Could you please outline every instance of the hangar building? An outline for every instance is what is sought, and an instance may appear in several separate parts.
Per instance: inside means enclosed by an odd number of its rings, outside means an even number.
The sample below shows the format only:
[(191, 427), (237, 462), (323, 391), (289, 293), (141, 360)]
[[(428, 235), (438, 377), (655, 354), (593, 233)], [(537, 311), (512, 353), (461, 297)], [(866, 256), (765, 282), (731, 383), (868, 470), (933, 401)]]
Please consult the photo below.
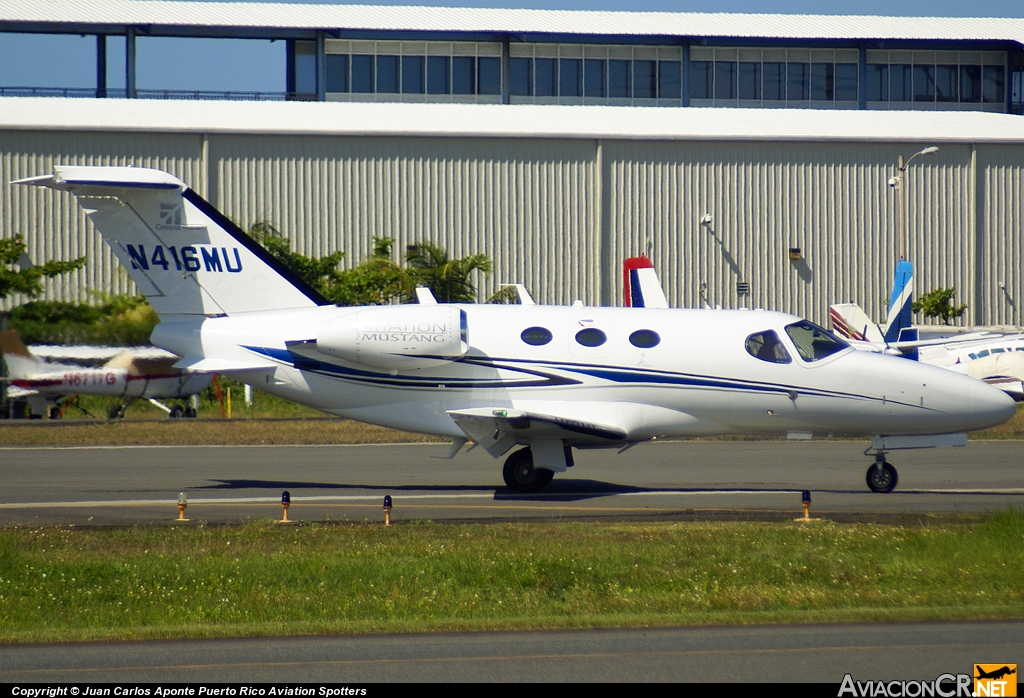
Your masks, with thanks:
[[(172, 171), (244, 227), (263, 219), (279, 225), (300, 252), (319, 256), (341, 248), (352, 265), (369, 253), (374, 235), (395, 238), (399, 247), (427, 238), (459, 255), (487, 253), (496, 263), (483, 295), (502, 282), (524, 282), (543, 303), (621, 304), (621, 259), (640, 252), (650, 255), (675, 306), (775, 307), (825, 322), (831, 302), (857, 300), (877, 316), (901, 249), (918, 267), (918, 290), (954, 286), (975, 324), (1021, 324), (1022, 258), (1024, 20), (946, 19), (448, 9), (232, 3), (23, 0), (0, 9), (0, 31), (96, 34), (97, 86), (90, 90), (0, 87), (0, 235), (25, 234), (34, 258), (89, 256), (86, 270), (49, 283), (49, 297), (85, 299), (87, 289), (130, 290), (130, 282), (69, 196), (9, 186), (11, 180), (48, 172), (54, 164), (134, 164)], [(286, 91), (279, 94), (213, 94), (139, 90), (134, 83), (134, 41), (139, 35), (273, 38), (287, 41)], [(106, 44), (126, 41), (125, 89), (106, 86)], [(908, 162), (902, 180), (905, 235), (899, 235), (900, 189), (888, 186), (900, 164), (929, 146), (939, 147)]]

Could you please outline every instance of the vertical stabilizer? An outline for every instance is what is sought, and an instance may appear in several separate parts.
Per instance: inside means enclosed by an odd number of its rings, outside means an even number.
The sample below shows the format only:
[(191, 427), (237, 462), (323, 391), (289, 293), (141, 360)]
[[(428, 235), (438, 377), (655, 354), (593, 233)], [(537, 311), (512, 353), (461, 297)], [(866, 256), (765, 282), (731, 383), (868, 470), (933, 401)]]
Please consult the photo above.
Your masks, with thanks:
[(830, 306), (829, 313), (833, 330), (844, 337), (857, 341), (884, 342), (883, 334), (877, 325), (868, 317), (866, 313), (857, 303), (843, 303)]
[(44, 364), (39, 358), (31, 354), (15, 330), (0, 331), (0, 351), (8, 367), (10, 379), (23, 379), (35, 374)]
[(627, 258), (624, 262), (624, 289), (625, 303), (627, 307), (668, 308), (667, 300), (652, 263), (646, 256)]
[(177, 178), (160, 170), (126, 167), (57, 167), (52, 176), (33, 177), (16, 183), (73, 192), (87, 214), (153, 308), (165, 321), (173, 316), (220, 316), (256, 311), (314, 307), (328, 302), (270, 255), (239, 228)]
[(901, 260), (897, 263), (884, 331), (885, 342), (912, 341), (917, 339), (916, 331), (912, 326), (913, 267), (909, 261)]

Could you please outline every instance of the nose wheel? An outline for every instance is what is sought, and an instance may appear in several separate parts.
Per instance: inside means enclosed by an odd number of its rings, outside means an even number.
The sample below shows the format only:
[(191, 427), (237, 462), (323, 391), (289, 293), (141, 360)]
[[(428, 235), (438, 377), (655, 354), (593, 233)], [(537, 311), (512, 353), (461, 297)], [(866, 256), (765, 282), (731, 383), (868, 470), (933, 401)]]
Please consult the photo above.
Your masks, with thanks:
[(875, 464), (871, 465), (868, 469), (866, 475), (866, 481), (868, 486), (873, 492), (880, 493), (889, 493), (895, 488), (898, 482), (898, 474), (895, 468), (889, 463), (884, 460), (884, 455), (880, 454)]

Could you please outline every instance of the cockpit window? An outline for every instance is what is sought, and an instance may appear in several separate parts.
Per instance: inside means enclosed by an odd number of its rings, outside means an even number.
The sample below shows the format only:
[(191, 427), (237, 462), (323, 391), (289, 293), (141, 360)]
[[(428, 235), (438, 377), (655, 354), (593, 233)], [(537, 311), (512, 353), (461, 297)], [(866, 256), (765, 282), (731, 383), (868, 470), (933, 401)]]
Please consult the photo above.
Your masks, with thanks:
[(746, 339), (745, 348), (754, 357), (767, 362), (776, 363), (791, 363), (791, 358), (775, 332), (770, 330), (751, 335)]
[(786, 331), (795, 345), (800, 356), (806, 361), (811, 362), (820, 360), (845, 349), (850, 346), (830, 332), (808, 321), (806, 320), (786, 326)]

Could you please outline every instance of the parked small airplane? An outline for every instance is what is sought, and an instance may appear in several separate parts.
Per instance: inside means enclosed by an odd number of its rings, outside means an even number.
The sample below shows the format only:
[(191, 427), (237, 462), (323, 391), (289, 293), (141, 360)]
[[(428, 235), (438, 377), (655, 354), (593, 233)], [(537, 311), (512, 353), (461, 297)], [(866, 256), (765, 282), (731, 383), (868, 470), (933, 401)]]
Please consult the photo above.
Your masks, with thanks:
[(913, 264), (901, 259), (897, 267), (885, 325), (880, 327), (871, 321), (864, 310), (856, 303), (830, 305), (830, 316), (833, 327), (839, 334), (851, 340), (856, 348), (899, 355), (928, 364), (945, 368), (981, 380), (1002, 390), (1018, 401), (1024, 400), (1024, 334), (1005, 335), (985, 332), (975, 332), (928, 340), (919, 340), (917, 330), (912, 327)]
[[(179, 357), (159, 349), (137, 348), (78, 347), (47, 351), (51, 356), (58, 357), (58, 362), (48, 363), (27, 348), (15, 331), (0, 332), (0, 348), (9, 370), (8, 397), (27, 398), (32, 416), (41, 417), (51, 413), (50, 403), (59, 397), (77, 394), (112, 396), (120, 401), (110, 408), (110, 418), (122, 417), (128, 404), (139, 398), (148, 400), (166, 410), (171, 417), (195, 417), (195, 410), (189, 405), (168, 407), (158, 400), (173, 398), (181, 399), (205, 390), (211, 382), (212, 374), (188, 372), (172, 367)], [(89, 363), (112, 353), (98, 367), (68, 362), (75, 355)]]
[(855, 350), (833, 334), (801, 318), (780, 312), (525, 305), (448, 304), (336, 308), (294, 275), (182, 181), (164, 171), (136, 168), (58, 166), (53, 173), (19, 182), (73, 193), (162, 320), (151, 335), (154, 344), (182, 357), (176, 368), (228, 373), (275, 394), (341, 416), (380, 425), (453, 438), (450, 459), (471, 439), (496, 458), (521, 445), (504, 463), (504, 481), (515, 492), (535, 491), (574, 464), (573, 448), (626, 447), (656, 437), (725, 434), (768, 434), (804, 438), (817, 434), (871, 435), (875, 459), (865, 476), (872, 491), (889, 492), (896, 484), (897, 472), (884, 458), (891, 449), (966, 444), (965, 432), (998, 424), (1013, 416), (1015, 405), (1005, 394), (982, 383), (948, 371)]

